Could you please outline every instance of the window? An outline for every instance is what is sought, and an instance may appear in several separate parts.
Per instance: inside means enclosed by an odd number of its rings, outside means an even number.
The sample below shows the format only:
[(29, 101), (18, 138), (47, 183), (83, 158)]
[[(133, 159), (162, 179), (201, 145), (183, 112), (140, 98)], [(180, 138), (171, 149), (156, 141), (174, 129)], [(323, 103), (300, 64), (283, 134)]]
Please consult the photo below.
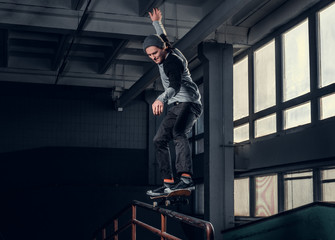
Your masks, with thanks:
[(243, 125), (242, 125), (238, 127), (234, 128), (234, 143), (237, 143), (245, 141), (249, 139), (249, 125), (248, 123)]
[(201, 114), (201, 115), (198, 119), (196, 123), (196, 135), (199, 134), (204, 133), (204, 114)]
[(255, 181), (256, 195), (256, 200), (255, 215), (259, 217), (261, 217), (270, 216), (275, 214), (278, 213), (278, 190), (277, 175), (271, 175), (273, 176), (268, 176), (256, 177)]
[(320, 31), (319, 35), (320, 49), (320, 81), (319, 85), (322, 87), (335, 83), (335, 69), (334, 65), (335, 59), (335, 30), (334, 26), (335, 18), (335, 3), (329, 7), (323, 10), (319, 14), (319, 23)]
[(327, 169), (321, 171), (322, 190), (322, 200), (325, 201), (330, 202), (334, 202), (335, 200), (335, 169)]
[(283, 54), (284, 63), (283, 61), (284, 68), (283, 75), (284, 73), (283, 86), (283, 97), (284, 101), (286, 101), (294, 98), (309, 92), (310, 90), (310, 81), (309, 58), (309, 46), (308, 25), (308, 21), (306, 20), (289, 31), (283, 35), (283, 48), (284, 56)]
[(234, 215), (237, 216), (250, 216), (250, 207), (249, 184), (249, 178), (242, 178), (240, 179), (235, 179), (234, 182)]
[(273, 114), (260, 119), (259, 119), (255, 121), (255, 136), (256, 138), (259, 137), (274, 133), (276, 132), (276, 114)]
[[(204, 114), (201, 114), (201, 115), (198, 119), (196, 123), (195, 134), (196, 135), (203, 133), (204, 133)], [(204, 99), (203, 90), (203, 84), (201, 84), (197, 87), (199, 87), (199, 90), (202, 97), (201, 100), (203, 106), (204, 106), (203, 101), (204, 101), (203, 97)]]
[[(194, 133), (194, 137), (193, 135), (191, 135), (192, 137), (190, 145), (193, 145), (194, 149), (193, 148), (195, 154), (199, 154), (204, 152), (204, 134), (203, 136), (204, 130), (204, 114), (201, 114), (201, 115), (197, 120), (194, 126), (192, 133)], [(201, 95), (202, 97), (203, 95), (203, 83), (202, 83), (198, 85), (198, 87)], [(203, 96), (201, 100), (201, 101), (203, 105), (204, 98), (203, 100)]]
[(313, 202), (313, 175), (312, 171), (307, 171), (309, 172), (291, 173), (284, 175), (284, 184), (285, 204), (285, 210), (289, 210), (309, 203)]
[(249, 115), (248, 96), (248, 59), (246, 56), (244, 59), (234, 65), (233, 70), (233, 106), (234, 112), (233, 116), (234, 120), (236, 120), (245, 117)]
[[(240, 60), (234, 64), (234, 142), (237, 143), (249, 140), (236, 150), (247, 148), (256, 142), (256, 147), (244, 152), (243, 159), (250, 152), (253, 158), (263, 150), (258, 148), (260, 140), (266, 142), (268, 138), (254, 139), (270, 135), (279, 137), (297, 130), (306, 130), (307, 136), (315, 137), (319, 126), (323, 129), (331, 125), (335, 120), (335, 94), (334, 90), (335, 82), (335, 26), (335, 3), (329, 4), (326, 8), (327, 0), (309, 9), (293, 20), (295, 23), (299, 18), (299, 23), (293, 26), (291, 21), (264, 39), (235, 58)], [(260, 170), (247, 169), (241, 172), (236, 171), (234, 199), (235, 205), (235, 215), (241, 217), (236, 220), (254, 220), (250, 217), (261, 217), (270, 216), (284, 210), (290, 210), (311, 203), (315, 200), (320, 200), (328, 202), (335, 202), (335, 166), (325, 167), (323, 161), (304, 162), (300, 164), (293, 160), (289, 166), (273, 166), (274, 169), (290, 171), (296, 166), (294, 172), (280, 172), (269, 174), (268, 169)], [(316, 151), (317, 155), (313, 159), (326, 157), (322, 152)], [(308, 129), (311, 125), (312, 119), (316, 129)], [(307, 168), (311, 166), (316, 168), (312, 170)], [(260, 174), (268, 174), (265, 176), (256, 176)], [(258, 152), (254, 156), (252, 151)], [(309, 161), (309, 157), (302, 153)], [(294, 143), (290, 148), (295, 148)], [(304, 166), (303, 170), (298, 168)], [(247, 53), (247, 57), (242, 58)]]
[(321, 98), (320, 99), (320, 119), (322, 120), (331, 117), (335, 116), (335, 94), (330, 94), (332, 95), (325, 96)]
[[(299, 18), (303, 15), (305, 19), (293, 26), (285, 25), (283, 31), (274, 33), (266, 44), (253, 46), (236, 58), (233, 69), (233, 98), (234, 142), (238, 143), (258, 138), (276, 133), (281, 136), (286, 130), (309, 124), (313, 121), (313, 124), (318, 124), (320, 120), (335, 117), (335, 93), (333, 89), (335, 82), (335, 69), (334, 65), (335, 59), (335, 29), (333, 25), (335, 21), (335, 2), (322, 9), (313, 6), (310, 12), (304, 12)], [(314, 36), (318, 36), (317, 47), (314, 43)], [(317, 14), (318, 18), (315, 25), (314, 19)], [(314, 44), (310, 45), (310, 39), (312, 39)], [(319, 88), (314, 87), (318, 81)], [(313, 54), (309, 53), (311, 48)]]
[(256, 51), (255, 50), (254, 57), (254, 87), (255, 95), (254, 104), (255, 112), (257, 112), (267, 108), (275, 105), (276, 101), (275, 63), (275, 40), (272, 41)]
[(203, 153), (204, 151), (204, 139), (202, 138), (198, 140), (194, 143), (196, 144), (195, 147), (196, 147), (195, 152), (197, 154)]
[(290, 108), (284, 111), (284, 129), (287, 129), (310, 123), (311, 121), (311, 112), (310, 114), (311, 109), (310, 102), (308, 102), (298, 106)]

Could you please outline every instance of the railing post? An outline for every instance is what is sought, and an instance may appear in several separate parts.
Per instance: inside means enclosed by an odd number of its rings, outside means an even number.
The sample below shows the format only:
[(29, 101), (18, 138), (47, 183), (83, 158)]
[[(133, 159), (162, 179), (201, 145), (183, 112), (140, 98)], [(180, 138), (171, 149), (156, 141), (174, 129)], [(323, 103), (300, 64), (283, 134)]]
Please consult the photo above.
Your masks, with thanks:
[(211, 223), (207, 223), (206, 225), (206, 229), (204, 230), (206, 230), (206, 234), (207, 240), (214, 240), (214, 231), (213, 227)]
[[(114, 222), (114, 232), (117, 232), (118, 230), (118, 219), (115, 219)], [(117, 233), (114, 237), (114, 240), (118, 240), (118, 235)]]
[[(167, 218), (164, 214), (161, 214), (161, 232), (166, 232), (167, 230), (166, 222)], [(161, 235), (161, 240), (165, 240), (166, 239), (162, 236)]]
[[(132, 205), (130, 204), (116, 215), (102, 227), (94, 233), (94, 240), (110, 240), (108, 239), (118, 240), (118, 234), (122, 232), (131, 227), (131, 240), (136, 240), (137, 236), (136, 230), (138, 226), (144, 228), (159, 236), (161, 240), (181, 240), (181, 239), (172, 235), (167, 233), (167, 221), (169, 217), (200, 229), (206, 230), (206, 234), (207, 240), (214, 240), (214, 229), (211, 223), (206, 221), (189, 216), (176, 212), (162, 208), (155, 208), (148, 204), (134, 200)], [(161, 220), (161, 229), (155, 227), (141, 221), (137, 220), (137, 206), (146, 209), (151, 210), (160, 214)], [(119, 219), (122, 214), (129, 213), (131, 207), (131, 220), (124, 224), (119, 227)], [(107, 229), (111, 228), (114, 223), (114, 232), (107, 235)]]
[(106, 228), (103, 228), (102, 231), (102, 240), (106, 240)]
[(136, 218), (136, 207), (133, 203), (132, 208), (132, 240), (136, 240), (136, 226), (135, 222)]

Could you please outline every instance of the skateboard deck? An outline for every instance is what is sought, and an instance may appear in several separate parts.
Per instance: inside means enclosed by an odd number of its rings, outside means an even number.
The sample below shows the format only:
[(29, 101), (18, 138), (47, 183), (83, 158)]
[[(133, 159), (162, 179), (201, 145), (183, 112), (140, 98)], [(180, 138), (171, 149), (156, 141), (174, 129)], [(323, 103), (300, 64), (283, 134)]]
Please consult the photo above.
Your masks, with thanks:
[(191, 195), (191, 191), (189, 190), (177, 190), (172, 192), (171, 193), (159, 196), (150, 197), (150, 199), (154, 200), (153, 203), (153, 207), (156, 207), (162, 205), (168, 206), (178, 204), (188, 204), (189, 202), (189, 200), (185, 198)]

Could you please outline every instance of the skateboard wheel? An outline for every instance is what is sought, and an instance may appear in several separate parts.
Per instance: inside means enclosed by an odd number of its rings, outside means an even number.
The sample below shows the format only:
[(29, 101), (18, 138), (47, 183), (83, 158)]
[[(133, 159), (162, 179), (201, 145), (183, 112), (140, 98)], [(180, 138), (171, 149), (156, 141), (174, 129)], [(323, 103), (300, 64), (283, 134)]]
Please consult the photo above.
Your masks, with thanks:
[(157, 207), (158, 205), (158, 203), (157, 202), (153, 202), (153, 207)]
[(170, 200), (166, 200), (165, 202), (165, 206), (169, 206), (171, 204)]

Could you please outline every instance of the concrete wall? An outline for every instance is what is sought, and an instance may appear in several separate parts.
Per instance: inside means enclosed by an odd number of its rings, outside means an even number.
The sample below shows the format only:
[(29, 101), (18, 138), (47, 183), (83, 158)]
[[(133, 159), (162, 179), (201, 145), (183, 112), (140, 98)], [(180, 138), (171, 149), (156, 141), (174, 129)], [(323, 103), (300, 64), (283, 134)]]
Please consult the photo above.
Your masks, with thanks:
[(108, 89), (80, 88), (62, 86), (46, 85), (12, 84), (1, 83), (0, 90), (0, 110), (1, 114), (0, 123), (0, 130), (1, 134), (0, 143), (0, 152), (7, 152), (44, 147), (56, 147), (60, 146), (75, 147), (116, 148), (146, 149), (147, 145), (146, 139), (147, 127), (147, 104), (143, 101), (135, 101), (121, 112), (117, 112), (113, 110), (113, 103)]
[(314, 161), (329, 160), (335, 161), (335, 150), (333, 146), (335, 139), (334, 133), (335, 129), (335, 121), (331, 118), (320, 123), (316, 126), (293, 132), (292, 131), (284, 135), (262, 140), (259, 140), (252, 143), (235, 147), (235, 168), (241, 170), (250, 170), (262, 168), (274, 167), (282, 165), (305, 163)]
[(140, 99), (136, 100), (121, 112), (114, 111), (109, 89), (71, 87), (50, 85), (1, 83), (0, 88), (0, 187), (1, 191), (0, 206), (0, 239), (12, 240), (23, 239), (89, 239), (97, 228), (134, 199), (145, 201), (148, 180), (147, 133), (147, 104)]

